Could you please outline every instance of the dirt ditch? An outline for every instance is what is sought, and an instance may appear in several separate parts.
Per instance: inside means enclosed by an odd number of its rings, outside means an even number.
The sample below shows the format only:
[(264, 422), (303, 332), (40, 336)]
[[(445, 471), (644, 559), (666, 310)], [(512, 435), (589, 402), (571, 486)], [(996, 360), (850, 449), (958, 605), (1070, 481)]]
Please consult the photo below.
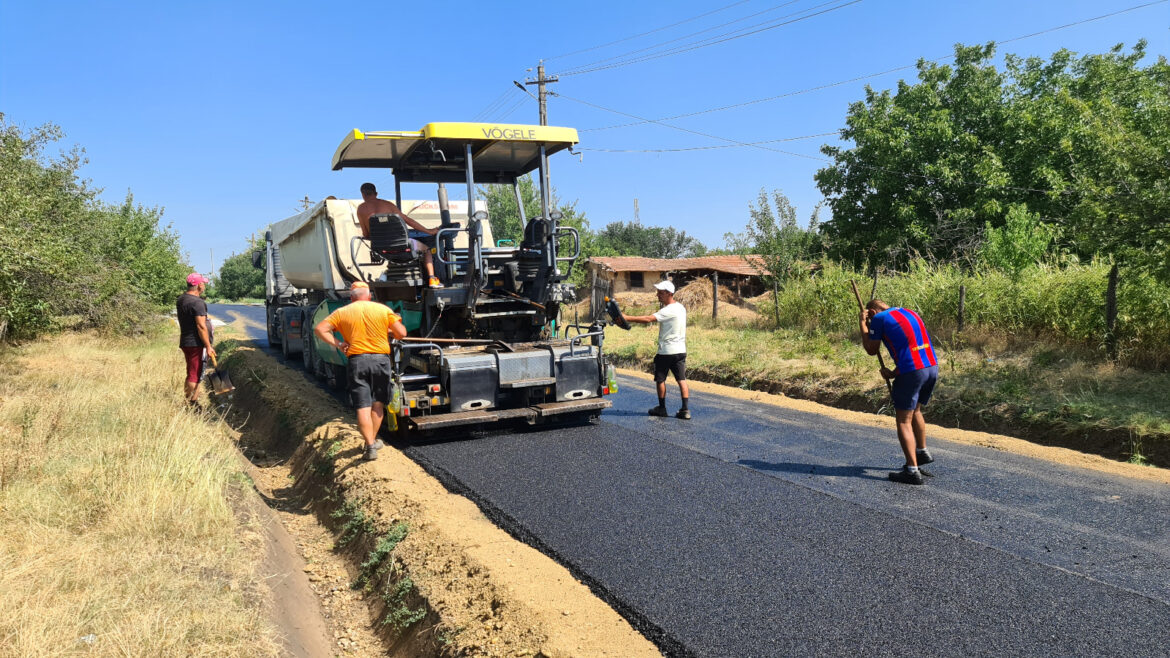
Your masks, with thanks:
[(228, 415), (238, 429), (239, 449), (249, 459), (256, 488), (289, 533), (306, 562), (304, 571), (329, 623), (336, 655), (356, 656), (658, 656), (657, 648), (560, 565), (494, 526), (470, 500), (451, 493), (415, 463), (390, 446), (382, 450), (376, 462), (361, 462), (361, 442), (350, 412), (329, 395), (260, 351), (241, 345), (227, 359), (237, 389)]

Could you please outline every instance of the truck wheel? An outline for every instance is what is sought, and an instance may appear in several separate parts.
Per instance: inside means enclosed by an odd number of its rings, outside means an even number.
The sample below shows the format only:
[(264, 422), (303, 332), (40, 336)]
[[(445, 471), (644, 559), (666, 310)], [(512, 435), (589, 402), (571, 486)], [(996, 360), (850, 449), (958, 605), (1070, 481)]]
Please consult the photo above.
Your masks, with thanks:
[(346, 379), (347, 375), (345, 366), (333, 364), (328, 364), (329, 372), (329, 387), (335, 391), (339, 391), (344, 389), (346, 385)]
[[(315, 358), (314, 337), (310, 334), (302, 339), (302, 363), (306, 372), (313, 375), (315, 365)], [(302, 319), (302, 327), (306, 326)]]
[(289, 345), (289, 341), (285, 340), (281, 340), (281, 351), (283, 359), (286, 361), (290, 359)]

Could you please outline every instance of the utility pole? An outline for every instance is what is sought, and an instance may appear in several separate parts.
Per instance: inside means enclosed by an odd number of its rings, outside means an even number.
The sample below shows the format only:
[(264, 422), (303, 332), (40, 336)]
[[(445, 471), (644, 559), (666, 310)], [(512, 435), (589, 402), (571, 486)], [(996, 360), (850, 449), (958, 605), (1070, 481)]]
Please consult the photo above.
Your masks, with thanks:
[(558, 76), (545, 77), (545, 71), (542, 59), (538, 64), (537, 71), (538, 75), (536, 79), (527, 78), (525, 84), (530, 85), (538, 85), (539, 121), (540, 125), (547, 126), (547, 84), (559, 81)]
[[(539, 124), (542, 126), (547, 126), (547, 92), (546, 85), (558, 81), (558, 77), (554, 75), (546, 78), (543, 60), (540, 60), (537, 68), (538, 77), (534, 80), (530, 78), (526, 79), (525, 85), (538, 85)], [(549, 168), (546, 162), (545, 167), (545, 180), (541, 182), (551, 195)]]
[(634, 200), (634, 223), (636, 224), (640, 223), (639, 214), (639, 202), (636, 197)]

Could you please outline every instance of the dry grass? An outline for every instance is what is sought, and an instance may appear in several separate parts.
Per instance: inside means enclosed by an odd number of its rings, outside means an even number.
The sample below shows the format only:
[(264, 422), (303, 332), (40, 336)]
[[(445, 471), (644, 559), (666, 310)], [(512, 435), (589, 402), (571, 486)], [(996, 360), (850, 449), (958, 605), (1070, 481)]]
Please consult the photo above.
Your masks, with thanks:
[(171, 336), (141, 341), (99, 339), (91, 334), (69, 333), (9, 352), (0, 363), (0, 611), (0, 654), (15, 656), (259, 656), (277, 654), (273, 630), (269, 628), (254, 567), (264, 555), (256, 528), (236, 515), (230, 500), (246, 487), (224, 425), (207, 416), (186, 411), (180, 398), (181, 360)]

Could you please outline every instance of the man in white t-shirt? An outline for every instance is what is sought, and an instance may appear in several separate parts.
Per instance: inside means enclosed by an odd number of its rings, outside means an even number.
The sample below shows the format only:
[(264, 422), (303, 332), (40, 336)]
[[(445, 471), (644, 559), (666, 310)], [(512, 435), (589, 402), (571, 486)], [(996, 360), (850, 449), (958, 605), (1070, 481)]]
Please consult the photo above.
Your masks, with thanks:
[(659, 402), (657, 406), (648, 411), (651, 416), (666, 417), (668, 413), (665, 406), (667, 371), (673, 373), (680, 390), (681, 398), (681, 409), (675, 416), (680, 419), (690, 419), (691, 415), (688, 407), (689, 399), (689, 389), (686, 377), (686, 310), (683, 305), (675, 301), (673, 296), (675, 289), (672, 281), (666, 280), (655, 284), (658, 300), (662, 307), (654, 315), (640, 316), (628, 316), (623, 313), (622, 317), (629, 323), (651, 323), (658, 322), (660, 326), (658, 350), (654, 360), (654, 379), (656, 383)]

